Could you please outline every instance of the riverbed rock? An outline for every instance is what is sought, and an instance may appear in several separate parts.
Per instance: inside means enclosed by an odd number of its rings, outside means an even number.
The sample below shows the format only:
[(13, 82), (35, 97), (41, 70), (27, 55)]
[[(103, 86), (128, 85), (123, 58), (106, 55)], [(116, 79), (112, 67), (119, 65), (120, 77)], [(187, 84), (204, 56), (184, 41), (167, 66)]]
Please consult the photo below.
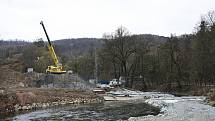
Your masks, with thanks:
[(27, 106), (22, 106), (21, 110), (22, 109), (23, 110), (27, 110), (28, 109)]
[(214, 108), (215, 106), (215, 101), (209, 101), (209, 105), (213, 106)]
[(14, 107), (16, 112), (17, 111), (19, 110), (19, 105), (17, 103)]
[(4, 94), (5, 91), (4, 90), (0, 90), (0, 94)]

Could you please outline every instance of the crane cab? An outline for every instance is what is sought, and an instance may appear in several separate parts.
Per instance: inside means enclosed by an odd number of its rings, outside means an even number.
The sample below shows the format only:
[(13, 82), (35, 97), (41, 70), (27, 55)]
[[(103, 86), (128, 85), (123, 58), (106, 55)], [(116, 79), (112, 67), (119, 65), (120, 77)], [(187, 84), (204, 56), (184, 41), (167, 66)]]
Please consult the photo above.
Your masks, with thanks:
[(46, 68), (46, 73), (58, 74), (62, 74), (67, 72), (63, 69), (63, 66), (56, 66), (50, 65), (52, 66), (48, 66), (47, 70)]

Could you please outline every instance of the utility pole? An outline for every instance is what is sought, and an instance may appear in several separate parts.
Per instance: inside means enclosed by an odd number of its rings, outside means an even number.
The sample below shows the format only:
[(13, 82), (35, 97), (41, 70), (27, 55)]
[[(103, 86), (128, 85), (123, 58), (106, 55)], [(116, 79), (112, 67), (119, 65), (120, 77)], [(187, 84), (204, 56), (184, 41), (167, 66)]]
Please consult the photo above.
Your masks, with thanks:
[(94, 50), (95, 48), (94, 52), (95, 50), (95, 67), (94, 71), (95, 83), (99, 82), (98, 81), (98, 63), (97, 50), (95, 46)]

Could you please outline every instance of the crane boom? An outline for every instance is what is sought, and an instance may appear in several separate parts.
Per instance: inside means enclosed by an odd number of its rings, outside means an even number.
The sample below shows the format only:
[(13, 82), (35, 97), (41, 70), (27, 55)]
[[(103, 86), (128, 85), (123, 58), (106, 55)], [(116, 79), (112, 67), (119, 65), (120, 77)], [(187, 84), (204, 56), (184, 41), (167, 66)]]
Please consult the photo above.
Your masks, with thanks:
[(63, 68), (61, 63), (59, 63), (59, 61), (55, 52), (54, 49), (53, 45), (52, 45), (46, 30), (44, 25), (42, 20), (40, 23), (42, 26), (48, 41), (48, 49), (53, 61), (54, 65), (55, 66), (48, 66), (48, 69), (47, 67), (46, 72), (55, 73), (62, 74), (60, 73), (65, 73), (66, 72)]
[(49, 44), (48, 47), (49, 51), (55, 65), (55, 66), (59, 65), (59, 62), (55, 52), (52, 44), (51, 43), (48, 35), (44, 25), (42, 20), (40, 23), (42, 26), (46, 36)]

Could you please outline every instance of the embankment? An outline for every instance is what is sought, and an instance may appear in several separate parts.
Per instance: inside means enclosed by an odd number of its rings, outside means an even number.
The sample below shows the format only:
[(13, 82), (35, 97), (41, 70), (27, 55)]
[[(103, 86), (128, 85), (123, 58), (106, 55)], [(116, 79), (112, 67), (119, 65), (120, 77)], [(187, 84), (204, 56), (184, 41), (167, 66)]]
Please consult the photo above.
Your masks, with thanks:
[(1, 92), (0, 97), (1, 102), (0, 103), (0, 117), (7, 117), (14, 114), (16, 112), (28, 110), (44, 108), (61, 105), (71, 104), (90, 103), (98, 103), (103, 101), (103, 98), (99, 97), (93, 93), (84, 91), (65, 89), (58, 89), (28, 88), (24, 88), (22, 89), (15, 89), (5, 90)]

